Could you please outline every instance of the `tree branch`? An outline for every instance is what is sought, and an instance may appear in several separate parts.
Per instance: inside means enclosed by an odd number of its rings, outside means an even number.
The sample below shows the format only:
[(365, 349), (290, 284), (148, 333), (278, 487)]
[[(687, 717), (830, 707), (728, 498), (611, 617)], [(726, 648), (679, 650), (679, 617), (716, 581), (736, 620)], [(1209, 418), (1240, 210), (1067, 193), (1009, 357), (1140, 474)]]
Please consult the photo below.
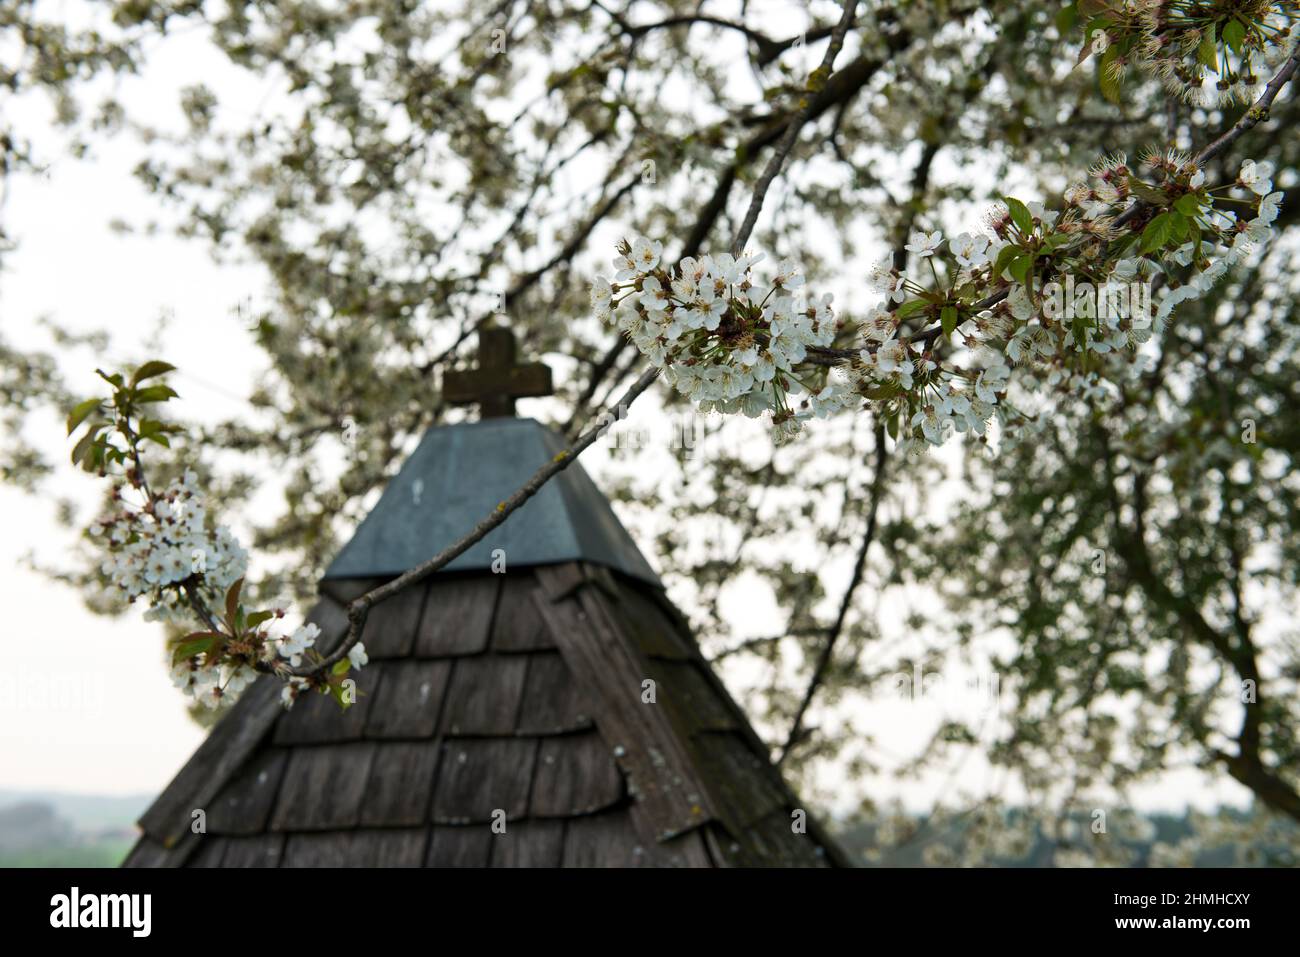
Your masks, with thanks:
[(805, 123), (811, 118), (817, 94), (822, 92), (832, 72), (834, 62), (842, 47), (844, 39), (853, 21), (858, 0), (845, 0), (842, 15), (834, 31), (820, 66), (810, 76), (800, 110), (789, 123), (755, 188), (745, 217), (732, 243), (731, 252), (734, 257), (740, 255), (755, 225), (769, 187), (779, 173)]
[(867, 520), (849, 583), (842, 597), (835, 621), (828, 633), (780, 754), (775, 763), (782, 764), (805, 735), (803, 723), (817, 691), (824, 681), (831, 664), (835, 647), (843, 632), (854, 594), (864, 578), (867, 556), (876, 534), (879, 505), (883, 494), (887, 455), (884, 424), (878, 422), (875, 431), (876, 452), (875, 461), (875, 473), (872, 480), (871, 499)]
[[(1236, 123), (1196, 154), (1195, 161), (1199, 167), (1219, 154), (1248, 131), (1267, 118), (1270, 107), (1280, 91), (1300, 68), (1300, 43), (1267, 85), (1264, 92)], [(833, 348), (812, 346), (808, 348), (808, 363), (825, 366), (835, 366), (856, 356), (860, 348)], [(1117, 217), (1112, 225), (1116, 228), (1126, 226), (1142, 215), (1150, 206), (1140, 199)], [(1006, 299), (1010, 292), (1010, 285), (1005, 285), (971, 306), (971, 311), (978, 312), (991, 308)], [(911, 342), (933, 343), (941, 334), (941, 327), (937, 326), (911, 337)], [(871, 349), (875, 344), (868, 343), (865, 347)]]

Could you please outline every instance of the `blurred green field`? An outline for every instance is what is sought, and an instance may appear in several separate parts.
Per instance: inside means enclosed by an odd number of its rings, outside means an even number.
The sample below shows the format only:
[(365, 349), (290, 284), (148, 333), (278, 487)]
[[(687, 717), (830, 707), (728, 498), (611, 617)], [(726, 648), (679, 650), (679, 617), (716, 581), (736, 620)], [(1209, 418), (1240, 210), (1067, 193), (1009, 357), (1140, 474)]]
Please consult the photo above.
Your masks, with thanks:
[(132, 845), (132, 840), (124, 838), (117, 838), (75, 846), (38, 848), (19, 852), (0, 853), (0, 867), (8, 868), (49, 867), (117, 867)]
[(150, 799), (146, 795), (112, 796), (6, 791), (0, 790), (0, 868), (54, 867), (117, 867), (134, 844), (136, 830), (134, 822)]

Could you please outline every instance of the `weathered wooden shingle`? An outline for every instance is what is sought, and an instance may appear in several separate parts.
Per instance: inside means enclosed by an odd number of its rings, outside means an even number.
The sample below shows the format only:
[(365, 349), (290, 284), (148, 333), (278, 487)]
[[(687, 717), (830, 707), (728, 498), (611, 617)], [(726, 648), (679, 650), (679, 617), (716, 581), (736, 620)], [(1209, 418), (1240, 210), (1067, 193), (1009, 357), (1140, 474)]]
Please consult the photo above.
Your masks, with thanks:
[(157, 868), (175, 866), (182, 862), (177, 860), (163, 845), (146, 834), (142, 834), (123, 862), (122, 867)]
[(196, 849), (190, 857), (187, 866), (198, 868), (214, 868), (221, 867), (226, 844), (223, 839), (219, 837), (205, 835), (199, 841)]
[[(646, 671), (644, 658), (605, 614), (602, 601), (593, 597), (595, 589), (581, 588), (571, 594), (556, 588), (548, 592), (569, 594), (560, 601), (538, 600), (538, 609), (544, 616), (568, 666), (581, 686), (592, 689), (596, 723), (603, 739), (609, 743), (622, 770), (628, 775), (630, 790), (654, 825), (657, 839), (665, 839), (705, 823), (712, 815), (708, 795), (691, 763), (687, 742), (680, 738), (665, 710), (642, 702), (642, 685)], [(548, 581), (550, 569), (537, 569), (540, 581)]]
[(781, 807), (774, 809), (747, 828), (744, 843), (749, 866), (775, 863), (785, 867), (829, 867), (828, 855), (807, 831), (807, 809)]
[(222, 868), (266, 868), (279, 866), (284, 845), (284, 836), (277, 834), (264, 834), (250, 837), (227, 837), (217, 838), (224, 846), (221, 862)]
[(575, 818), (567, 822), (564, 838), (562, 867), (616, 867), (621, 868), (653, 866), (652, 846), (645, 844), (635, 830), (627, 812), (623, 810), (585, 817)]
[(553, 868), (559, 866), (562, 858), (564, 822), (526, 820), (508, 825), (504, 833), (493, 833), (490, 843), (489, 867), (536, 867)]
[(528, 568), (509, 571), (502, 576), (501, 590), (489, 645), (494, 652), (517, 652), (534, 651), (554, 648), (554, 643), (542, 620), (537, 614), (533, 600), (533, 593), (538, 586), (537, 580)]
[(419, 626), (429, 587), (424, 584), (417, 584), (370, 608), (367, 615), (362, 637), (368, 656), (373, 659), (404, 657), (410, 653)]
[(626, 631), (640, 652), (648, 657), (687, 661), (697, 657), (692, 643), (664, 611), (657, 601), (643, 594), (641, 588), (626, 583), (619, 591), (617, 601), (605, 602), (609, 611)]
[(414, 743), (386, 742), (376, 746), (361, 812), (361, 824), (374, 826), (419, 825), (427, 822), (435, 775), (441, 747), (436, 741)]
[(604, 809), (620, 801), (625, 795), (623, 780), (610, 749), (594, 731), (572, 735), (550, 737), (542, 740), (536, 767), (529, 814), (536, 817), (573, 817)]
[(692, 735), (700, 731), (732, 730), (738, 727), (737, 718), (718, 696), (706, 680), (696, 662), (649, 659), (645, 663), (646, 677), (655, 681), (656, 704), (670, 711), (684, 733)]
[(347, 579), (323, 579), (319, 584), (319, 591), (322, 595), (334, 599), (338, 604), (345, 606), (355, 599), (392, 579), (389, 578), (349, 578)]
[(340, 707), (337, 701), (325, 694), (313, 693), (300, 696), (292, 708), (284, 712), (277, 721), (272, 741), (277, 745), (309, 744), (356, 740), (362, 737), (373, 700), (380, 687), (384, 667), (382, 663), (376, 662), (348, 675), (355, 683), (355, 701), (346, 709)]
[(351, 861), (353, 866), (366, 866), (351, 854), (355, 849), (353, 839), (354, 831), (336, 831), (318, 834), (295, 833), (287, 836), (285, 849), (280, 867), (343, 867), (345, 862)]
[(427, 828), (343, 831), (320, 834), (292, 834), (288, 836), (281, 867), (332, 867), (349, 866), (372, 867), (419, 867), (423, 863), (428, 837)]
[(537, 740), (524, 738), (466, 738), (445, 742), (436, 782), (432, 814), (434, 822), (458, 824), (489, 821), (497, 810), (504, 811), (507, 819), (519, 818), (525, 815), (537, 750)]
[(582, 563), (568, 562), (547, 566), (534, 570), (538, 586), (542, 591), (544, 598), (552, 602), (559, 602), (575, 594), (577, 590), (589, 584), (589, 577)]
[(233, 778), (205, 811), (207, 831), (211, 834), (249, 835), (260, 833), (264, 830), (280, 784), (287, 758), (287, 751), (280, 749), (266, 749), (255, 754), (240, 773)]
[(366, 742), (293, 748), (286, 767), (271, 823), (272, 830), (318, 830), (353, 827), (357, 824), (376, 744)]
[(693, 737), (699, 766), (718, 807), (721, 816), (736, 834), (784, 803), (785, 796), (765, 759), (753, 753), (746, 742), (734, 732), (706, 732)]
[(653, 866), (679, 868), (705, 868), (717, 866), (708, 851), (703, 834), (704, 828), (699, 828), (657, 844), (654, 849), (655, 861)]
[(327, 596), (323, 596), (307, 618), (321, 630), (314, 643), (315, 649), (324, 655), (333, 651), (346, 635), (349, 625), (344, 606)]
[(386, 662), (384, 681), (374, 694), (364, 733), (369, 738), (430, 738), (435, 731), (451, 666), (450, 660), (422, 660), (406, 659)]
[(456, 868), (462, 867), (483, 868), (488, 866), (493, 835), (487, 824), (460, 825), (438, 825), (433, 828), (425, 866)]
[(514, 731), (519, 712), (528, 662), (526, 657), (516, 655), (488, 654), (454, 659), (441, 718), (441, 734), (455, 736), (509, 735)]
[(486, 650), (502, 575), (489, 574), (485, 576), (433, 578), (429, 587), (428, 598), (415, 643), (414, 653), (419, 657), (437, 657), (475, 654)]
[(527, 673), (516, 731), (525, 735), (543, 735), (565, 733), (593, 727), (592, 711), (589, 692), (575, 681), (572, 674), (558, 652), (540, 652), (528, 656)]

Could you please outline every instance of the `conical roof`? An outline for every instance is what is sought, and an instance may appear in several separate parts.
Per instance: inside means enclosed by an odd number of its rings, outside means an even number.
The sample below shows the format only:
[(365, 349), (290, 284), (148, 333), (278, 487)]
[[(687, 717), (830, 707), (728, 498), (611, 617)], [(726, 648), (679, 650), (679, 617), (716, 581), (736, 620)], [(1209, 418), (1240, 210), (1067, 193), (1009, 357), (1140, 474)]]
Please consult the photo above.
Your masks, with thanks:
[[(559, 435), (532, 419), (494, 418), (471, 423), (431, 428), (396, 476), (390, 481), (378, 503), (328, 568), (325, 579), (394, 576), (412, 568), (471, 531), (475, 525), (566, 447)], [(506, 563), (530, 566), (580, 561), (603, 565), (658, 587), (660, 581), (587, 473), (576, 462), (550, 480), (506, 522), (445, 567), (448, 572), (492, 569), (496, 555), (504, 555)]]
[[(279, 704), (280, 681), (265, 676), (247, 690), (139, 821), (143, 833), (125, 866), (827, 866), (846, 861), (787, 786), (764, 745), (701, 654), (689, 630), (602, 495), (575, 464), (459, 562), (371, 609), (363, 636), (371, 662), (356, 675), (358, 702), (346, 711), (316, 694), (286, 712)], [(330, 651), (347, 632), (346, 602), (441, 550), (522, 483), (558, 447), (556, 435), (531, 420), (494, 419), (431, 431), (329, 570), (310, 618), (323, 630), (317, 646)], [(504, 571), (491, 560), (494, 547), (506, 551)]]

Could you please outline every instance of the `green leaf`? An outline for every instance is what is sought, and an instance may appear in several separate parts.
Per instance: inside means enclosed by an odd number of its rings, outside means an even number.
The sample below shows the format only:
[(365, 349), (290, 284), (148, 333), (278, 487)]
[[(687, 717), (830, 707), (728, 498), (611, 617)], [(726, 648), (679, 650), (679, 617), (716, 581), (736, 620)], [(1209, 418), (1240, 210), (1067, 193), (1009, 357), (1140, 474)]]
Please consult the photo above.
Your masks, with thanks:
[(1222, 38), (1234, 52), (1240, 52), (1242, 44), (1246, 35), (1246, 29), (1238, 19), (1232, 19), (1222, 28)]
[(1104, 97), (1109, 101), (1118, 105), (1121, 101), (1121, 84), (1117, 76), (1110, 68), (1113, 63), (1121, 55), (1118, 45), (1112, 44), (1104, 53), (1098, 67), (1098, 80), (1100, 89)]
[(1189, 193), (1184, 195), (1178, 199), (1174, 205), (1174, 208), (1183, 215), (1189, 217), (1195, 217), (1199, 215), (1201, 207), (1200, 201), (1197, 195)]
[(1062, 37), (1067, 36), (1077, 21), (1078, 13), (1074, 5), (1070, 4), (1059, 10), (1055, 18), (1055, 24)]
[(227, 621), (232, 624), (237, 620), (239, 611), (239, 597), (244, 583), (244, 579), (240, 578), (231, 585), (225, 597)]
[(1081, 345), (1086, 345), (1089, 339), (1089, 320), (1081, 317), (1076, 317), (1072, 322), (1071, 326), (1075, 341)]
[(354, 703), (350, 698), (342, 682), (332, 684), (328, 686), (327, 693), (345, 710)]
[(1003, 201), (1007, 205), (1009, 213), (1013, 221), (1022, 234), (1028, 235), (1033, 232), (1033, 218), (1025, 204), (1018, 200), (1011, 197), (1004, 197)]
[(93, 397), (78, 404), (70, 411), (67, 420), (67, 435), (71, 435), (80, 424), (93, 412), (99, 409), (101, 405), (101, 400)]
[(1168, 194), (1134, 176), (1128, 176), (1128, 182), (1129, 188), (1138, 198), (1154, 205), (1165, 206), (1169, 200)]
[(153, 441), (162, 446), (170, 448), (170, 443), (165, 434), (168, 431), (177, 431), (175, 426), (170, 427), (159, 420), (143, 419), (138, 426), (138, 434), (142, 441)]
[(1168, 212), (1160, 214), (1150, 221), (1142, 233), (1140, 246), (1139, 250), (1141, 254), (1146, 254), (1163, 247), (1170, 241), (1174, 226), (1173, 217)]
[(896, 383), (883, 383), (876, 387), (864, 389), (863, 393), (867, 398), (875, 400), (888, 399), (900, 394), (901, 390), (900, 386)]
[(959, 318), (959, 311), (955, 306), (947, 305), (941, 309), (940, 319), (942, 330), (945, 336), (951, 337), (956, 328)]
[(349, 672), (351, 666), (350, 659), (344, 658), (334, 664), (331, 669), (331, 674), (336, 676), (346, 674)]
[(200, 632), (189, 635), (176, 646), (172, 656), (173, 665), (186, 660), (198, 654), (210, 652), (226, 636), (215, 632)]
[(1009, 270), (1016, 281), (1023, 285), (1028, 285), (1028, 278), (1034, 259), (1033, 255), (1027, 253), (1016, 258), (1009, 266)]
[(1203, 36), (1198, 49), (1198, 60), (1211, 70), (1218, 72), (1219, 67), (1217, 46), (1214, 23), (1210, 23)]
[(258, 627), (258, 626), (274, 617), (274, 612), (263, 610), (248, 615), (246, 622), (246, 627), (249, 631)]
[(920, 312), (927, 308), (930, 304), (924, 300), (918, 299), (914, 299), (903, 304), (896, 310), (896, 314), (900, 319), (907, 318)]
[[(1093, 16), (1086, 24), (1083, 31), (1083, 42), (1076, 59), (1076, 66), (1082, 63), (1092, 55), (1092, 43), (1095, 32), (1099, 30), (1105, 31), (1111, 24), (1110, 18), (1103, 16)], [(1090, 14), (1081, 7), (1080, 14), (1086, 17)]]
[(1171, 221), (1172, 225), (1170, 239), (1179, 243), (1185, 242), (1189, 237), (1189, 225), (1190, 219), (1177, 211), (1170, 211)]
[(1011, 261), (1021, 254), (1022, 250), (1018, 247), (1013, 245), (1008, 245), (1000, 251), (993, 267), (993, 276), (996, 280), (1002, 278)]
[(95, 442), (100, 428), (90, 428), (75, 445), (71, 453), (71, 462), (76, 465), (83, 460), (87, 455)]
[(171, 387), (164, 385), (155, 385), (140, 390), (134, 394), (134, 401), (138, 403), (148, 403), (166, 401), (179, 395)]
[(144, 380), (176, 370), (175, 365), (159, 360), (152, 360), (144, 364), (137, 369), (130, 380), (130, 385), (134, 387)]

